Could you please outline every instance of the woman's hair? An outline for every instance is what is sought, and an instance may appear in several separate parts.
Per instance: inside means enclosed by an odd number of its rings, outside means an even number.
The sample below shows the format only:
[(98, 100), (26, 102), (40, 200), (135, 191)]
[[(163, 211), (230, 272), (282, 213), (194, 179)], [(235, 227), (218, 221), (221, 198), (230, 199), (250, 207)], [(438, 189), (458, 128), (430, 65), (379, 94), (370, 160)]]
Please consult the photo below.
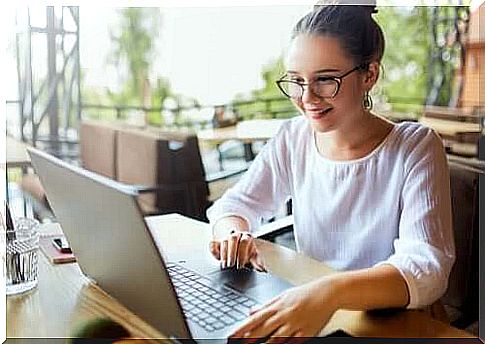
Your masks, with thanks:
[(299, 21), (293, 29), (292, 38), (302, 34), (321, 36), (328, 36), (338, 39), (343, 49), (347, 52), (357, 65), (362, 65), (366, 66), (373, 61), (380, 62), (383, 56), (385, 44), (383, 32), (379, 26), (372, 17), (372, 13), (377, 13), (375, 6), (349, 5), (322, 5), (320, 6), (315, 6), (314, 10), (303, 17)]

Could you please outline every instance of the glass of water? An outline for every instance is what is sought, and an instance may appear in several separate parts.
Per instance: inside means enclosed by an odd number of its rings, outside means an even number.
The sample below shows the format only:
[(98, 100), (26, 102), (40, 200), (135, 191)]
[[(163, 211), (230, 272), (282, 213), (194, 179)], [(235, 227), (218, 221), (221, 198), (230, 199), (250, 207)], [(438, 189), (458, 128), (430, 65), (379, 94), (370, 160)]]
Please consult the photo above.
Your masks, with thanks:
[(32, 289), (37, 285), (38, 277), (38, 272), (39, 222), (33, 219), (25, 218), (18, 218), (15, 222), (13, 230), (9, 229), (5, 231), (6, 249), (6, 295), (12, 295), (22, 293)]

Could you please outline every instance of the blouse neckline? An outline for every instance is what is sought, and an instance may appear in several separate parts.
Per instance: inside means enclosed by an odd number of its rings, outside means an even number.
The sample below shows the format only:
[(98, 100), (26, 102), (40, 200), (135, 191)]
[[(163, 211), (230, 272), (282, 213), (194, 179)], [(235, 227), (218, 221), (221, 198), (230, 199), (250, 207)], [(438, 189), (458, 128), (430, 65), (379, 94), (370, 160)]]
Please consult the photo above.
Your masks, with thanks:
[(392, 128), (386, 136), (379, 144), (379, 145), (366, 155), (360, 158), (353, 159), (347, 160), (336, 160), (327, 158), (320, 154), (317, 147), (316, 140), (316, 134), (312, 127), (311, 129), (312, 133), (312, 138), (311, 147), (312, 151), (318, 158), (320, 160), (328, 164), (339, 165), (350, 165), (355, 164), (362, 163), (370, 159), (379, 153), (394, 134), (397, 130), (398, 124), (393, 124)]

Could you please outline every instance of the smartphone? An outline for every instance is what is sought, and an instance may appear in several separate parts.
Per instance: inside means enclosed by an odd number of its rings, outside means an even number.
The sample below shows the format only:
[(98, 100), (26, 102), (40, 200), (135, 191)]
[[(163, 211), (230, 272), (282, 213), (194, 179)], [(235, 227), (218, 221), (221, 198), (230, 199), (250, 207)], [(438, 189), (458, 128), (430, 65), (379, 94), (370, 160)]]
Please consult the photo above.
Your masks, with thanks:
[(67, 241), (64, 237), (60, 237), (62, 238), (54, 238), (53, 240), (53, 244), (56, 249), (62, 253), (72, 253), (72, 251)]

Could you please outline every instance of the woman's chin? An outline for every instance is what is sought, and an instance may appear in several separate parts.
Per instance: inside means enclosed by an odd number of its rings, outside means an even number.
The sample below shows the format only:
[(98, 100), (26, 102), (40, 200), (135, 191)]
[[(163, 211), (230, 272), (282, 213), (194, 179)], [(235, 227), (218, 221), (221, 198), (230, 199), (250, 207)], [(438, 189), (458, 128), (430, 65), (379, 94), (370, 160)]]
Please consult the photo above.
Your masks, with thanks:
[(307, 120), (311, 123), (310, 124), (314, 131), (324, 133), (322, 132), (327, 132), (333, 129), (333, 123), (332, 123), (324, 118), (314, 119), (316, 118), (308, 118), (307, 116)]

